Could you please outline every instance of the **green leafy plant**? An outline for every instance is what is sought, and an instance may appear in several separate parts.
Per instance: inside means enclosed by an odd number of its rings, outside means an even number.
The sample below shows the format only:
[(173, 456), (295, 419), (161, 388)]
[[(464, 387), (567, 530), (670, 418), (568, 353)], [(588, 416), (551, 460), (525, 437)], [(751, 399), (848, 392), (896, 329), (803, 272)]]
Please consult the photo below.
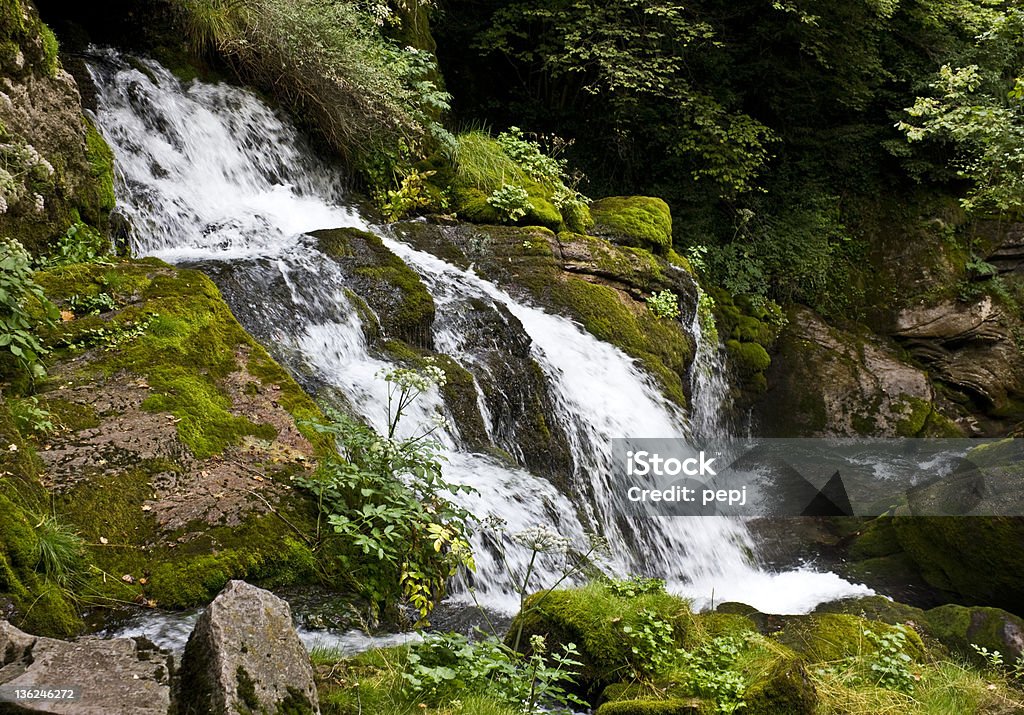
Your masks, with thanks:
[(526, 139), (519, 128), (512, 126), (509, 130), (498, 135), (497, 141), (507, 155), (521, 167), (530, 177), (536, 181), (553, 185), (561, 183), (566, 162), (545, 154), (538, 143)]
[(506, 184), (492, 192), (486, 202), (501, 212), (503, 219), (513, 223), (526, 215), (530, 205), (528, 192), (520, 186)]
[(413, 211), (430, 207), (434, 200), (428, 190), (427, 180), (434, 175), (435, 171), (425, 171), (421, 172), (411, 168), (402, 179), (398, 188), (376, 193), (377, 203), (388, 221), (397, 221)]
[(429, 634), (423, 641), (411, 646), (408, 657), (408, 668), (403, 675), (407, 690), (417, 699), (436, 704), (470, 692), (485, 693), (525, 715), (541, 713), (571, 713), (570, 704), (585, 706), (584, 702), (565, 689), (573, 683), (573, 675), (580, 664), (575, 658), (578, 654), (574, 644), (565, 644), (559, 652), (548, 654), (543, 636), (534, 636), (531, 642), (531, 656), (521, 656), (492, 635), (473, 640), (459, 634)]
[(316, 496), (321, 513), (345, 547), (340, 558), (342, 570), (356, 579), (361, 590), (381, 608), (403, 597), (418, 610), (421, 625), (445, 593), (447, 581), (460, 568), (475, 568), (468, 537), (470, 514), (450, 500), (451, 494), (472, 489), (444, 481), (438, 444), (429, 438), (436, 426), (419, 426), (423, 431), (411, 437), (398, 437), (400, 421), (414, 401), (430, 388), (444, 384), (444, 371), (430, 363), (421, 369), (396, 368), (380, 375), (389, 383), (387, 435), (382, 435), (355, 419), (334, 412), (330, 424), (311, 423), (313, 430), (336, 437), (340, 456), (324, 460), (317, 474), (298, 482)]
[(900, 629), (879, 633), (869, 630), (864, 631), (865, 638), (874, 646), (875, 651), (867, 658), (868, 666), (878, 686), (887, 689), (910, 693), (914, 691), (915, 678), (909, 667), (912, 662), (911, 657), (904, 652), (907, 645), (907, 637), (900, 626)]
[[(13, 355), (25, 371), (35, 379), (46, 374), (41, 358), (47, 352), (35, 331), (40, 325), (51, 324), (59, 317), (59, 311), (46, 297), (41, 287), (35, 283), (28, 254), (19, 242), (9, 239), (0, 240), (0, 349)], [(31, 304), (37, 310), (29, 310)]]
[(38, 398), (32, 397), (9, 401), (11, 415), (16, 425), (21, 433), (32, 432), (43, 434), (48, 434), (56, 431), (52, 413), (39, 406)]
[(57, 241), (55, 248), (49, 255), (39, 260), (39, 266), (47, 268), (78, 263), (99, 262), (105, 260), (110, 248), (108, 241), (102, 234), (83, 222), (76, 220)]
[(663, 672), (675, 657), (677, 649), (672, 625), (662, 619), (653, 611), (645, 609), (639, 612), (640, 623), (636, 626), (625, 625), (621, 628), (630, 645), (632, 655), (630, 665), (636, 678), (651, 677)]
[(743, 675), (736, 669), (735, 665), (745, 645), (745, 638), (741, 636), (727, 635), (713, 638), (694, 649), (680, 651), (679, 655), (685, 668), (685, 679), (691, 691), (714, 702), (718, 713), (732, 713), (745, 706), (743, 695), (746, 687)]
[(154, 322), (160, 318), (159, 314), (151, 313), (139, 319), (81, 330), (61, 343), (71, 350), (82, 350), (94, 347), (101, 347), (106, 350), (110, 350), (130, 341), (147, 333)]
[(665, 593), (665, 581), (662, 579), (639, 576), (634, 576), (628, 579), (618, 580), (612, 580), (608, 582), (607, 587), (612, 593), (620, 597), (627, 598), (633, 598), (639, 595), (654, 593)]
[(111, 311), (117, 308), (117, 302), (111, 294), (104, 292), (92, 295), (87, 295), (73, 294), (68, 300), (68, 306), (75, 315), (79, 316), (100, 314)]
[(679, 307), (679, 297), (673, 292), (666, 289), (647, 297), (646, 301), (649, 309), (654, 316), (659, 319), (678, 319), (681, 314)]

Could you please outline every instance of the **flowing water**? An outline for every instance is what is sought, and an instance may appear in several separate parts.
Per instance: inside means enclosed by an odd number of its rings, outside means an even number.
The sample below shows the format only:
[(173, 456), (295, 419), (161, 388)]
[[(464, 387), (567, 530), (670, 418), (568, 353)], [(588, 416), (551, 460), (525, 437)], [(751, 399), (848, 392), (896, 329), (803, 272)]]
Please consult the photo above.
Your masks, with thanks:
[[(353, 227), (371, 231), (422, 277), (438, 306), (432, 343), (471, 372), (478, 387), (477, 402), (493, 454), (509, 454), (508, 460), (470, 448), (437, 389), (421, 398), (403, 424), (409, 429), (447, 417), (438, 435), (446, 458), (446, 479), (476, 488), (477, 494), (459, 498), (476, 516), (499, 515), (513, 532), (541, 522), (582, 546), (590, 532), (602, 534), (611, 544), (606, 569), (615, 574), (641, 573), (666, 578), (674, 589), (699, 601), (742, 600), (766, 611), (804, 612), (823, 600), (870, 592), (830, 574), (804, 570), (772, 574), (757, 566), (756, 547), (742, 521), (717, 517), (631, 518), (612, 480), (612, 439), (628, 437), (722, 437), (727, 390), (719, 347), (703, 339), (698, 320), (690, 328), (698, 344), (691, 383), (694, 391), (690, 415), (684, 414), (661, 394), (652, 378), (620, 350), (593, 337), (574, 322), (531, 305), (472, 272), (405, 244), (383, 228), (371, 225), (346, 200), (342, 175), (312, 152), (292, 125), (247, 91), (223, 84), (184, 83), (153, 61), (127, 63), (113, 51), (96, 53), (91, 65), (98, 88), (98, 124), (117, 156), (119, 208), (131, 222), (134, 253), (199, 267), (213, 276), (239, 319), (305, 387), (383, 430), (387, 423), (387, 387), (379, 372), (395, 367), (369, 345), (360, 316), (346, 292), (346, 276), (307, 233), (316, 229)], [(543, 375), (546, 408), (570, 447), (571, 468), (559, 485), (527, 468), (528, 434), (519, 434), (480, 386), (494, 381), (493, 371), (469, 339), (468, 305), (483, 306), (529, 346), (528, 355)], [(478, 569), (472, 580), (477, 598), (494, 610), (510, 612), (518, 606), (490, 537), (475, 536)], [(555, 579), (558, 564), (544, 562), (537, 584)], [(523, 569), (526, 554), (509, 550), (512, 569)], [(455, 584), (453, 600), (468, 599), (467, 583)]]

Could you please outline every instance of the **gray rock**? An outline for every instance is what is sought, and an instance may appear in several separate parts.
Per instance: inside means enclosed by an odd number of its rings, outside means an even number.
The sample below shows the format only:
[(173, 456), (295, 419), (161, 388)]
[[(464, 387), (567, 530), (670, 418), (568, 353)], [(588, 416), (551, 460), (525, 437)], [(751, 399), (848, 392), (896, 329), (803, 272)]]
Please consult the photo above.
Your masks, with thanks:
[(309, 657), (294, 629), (290, 609), (286, 602), (263, 589), (235, 580), (228, 583), (199, 619), (185, 649), (176, 700), (179, 715), (273, 715), (284, 712), (294, 715), (319, 713), (318, 699)]
[(843, 330), (829, 325), (812, 310), (796, 307), (789, 313), (789, 323), (778, 340), (777, 350), (768, 373), (769, 391), (756, 407), (755, 412), (764, 430), (775, 436), (854, 436), (868, 434), (875, 436), (918, 436), (923, 430), (935, 396), (926, 373), (903, 359), (894, 345), (864, 329)]
[(0, 685), (7, 691), (14, 688), (79, 688), (81, 697), (73, 701), (42, 701), (0, 702), (0, 713), (44, 713), (56, 715), (166, 715), (170, 706), (170, 681), (173, 670), (173, 658), (144, 639), (114, 639), (84, 638), (70, 642), (28, 635), (0, 620)]

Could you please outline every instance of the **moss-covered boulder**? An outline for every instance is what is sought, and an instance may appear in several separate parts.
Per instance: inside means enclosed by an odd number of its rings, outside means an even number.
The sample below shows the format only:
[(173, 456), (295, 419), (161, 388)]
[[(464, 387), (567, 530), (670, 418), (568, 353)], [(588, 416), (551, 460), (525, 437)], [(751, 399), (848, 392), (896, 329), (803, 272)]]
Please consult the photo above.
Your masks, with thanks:
[(847, 614), (824, 613), (805, 616), (786, 617), (785, 624), (776, 636), (779, 642), (788, 646), (805, 657), (811, 663), (836, 661), (861, 656), (872, 651), (874, 647), (865, 632), (871, 631), (877, 634), (900, 633), (905, 643), (902, 651), (916, 661), (924, 657), (925, 649), (920, 637), (914, 630), (900, 626), (895, 626)]
[(1001, 653), (1007, 663), (1015, 662), (1024, 652), (1024, 619), (1000, 609), (985, 607), (969, 607), (950, 604), (926, 611), (924, 620), (931, 635), (950, 648), (981, 662), (981, 657), (973, 650), (975, 645)]
[(798, 657), (779, 657), (744, 691), (743, 699), (745, 710), (753, 715), (774, 715), (784, 713), (795, 715), (812, 715), (817, 712), (818, 702), (816, 690), (807, 673), (802, 659)]
[(310, 542), (316, 523), (315, 505), (293, 487), (292, 477), (310, 473), (319, 456), (333, 447), (301, 421), (323, 417), (315, 404), (237, 323), (210, 279), (195, 271), (174, 269), (155, 259), (73, 265), (37, 274), (37, 279), (63, 310), (63, 321), (45, 337), (54, 350), (47, 380), (38, 386), (38, 404), (56, 428), (31, 437), (41, 465), (41, 478), (54, 512), (86, 541), (91, 567), (87, 581), (76, 589), (93, 604), (130, 601), (170, 608), (206, 603), (230, 578), (246, 578), (272, 587), (313, 580), (317, 569)]
[(830, 326), (807, 308), (793, 308), (788, 315), (788, 325), (780, 335), (767, 377), (767, 391), (754, 407), (761, 433), (781, 437), (812, 436), (954, 436), (962, 434), (960, 428), (936, 408), (936, 396), (927, 374), (904, 359), (896, 347), (872, 335), (863, 327), (843, 330)]
[(401, 340), (412, 346), (430, 349), (433, 344), (432, 330), (435, 313), (434, 300), (416, 272), (384, 246), (380, 238), (372, 233), (353, 228), (341, 228), (314, 232), (321, 250), (333, 259), (346, 274), (352, 290), (374, 310), (369, 324), (379, 324), (385, 340), (392, 339)]
[(1020, 612), (1024, 603), (1024, 519), (1017, 517), (970, 517), (917, 517), (893, 518), (893, 528), (902, 549), (930, 585), (956, 597), (982, 605), (1004, 608), (1013, 612)]
[(620, 596), (607, 587), (599, 584), (590, 584), (582, 588), (537, 593), (528, 598), (521, 613), (511, 622), (505, 644), (528, 651), (530, 637), (536, 635), (544, 636), (549, 650), (558, 650), (562, 645), (575, 644), (579, 651), (580, 672), (576, 679), (576, 689), (586, 697), (594, 698), (608, 685), (628, 678), (634, 668), (642, 668), (634, 651), (635, 639), (631, 634), (641, 632), (651, 618), (670, 624), (674, 644), (682, 646), (692, 617), (688, 604), (677, 597), (661, 592), (644, 593), (631, 597)]
[(703, 711), (700, 700), (689, 698), (676, 698), (658, 699), (646, 698), (641, 699), (612, 700), (603, 704), (595, 711), (595, 715), (697, 715)]
[(620, 196), (603, 198), (590, 204), (590, 212), (594, 222), (592, 231), (595, 235), (604, 237), (618, 244), (642, 248), (658, 253), (665, 253), (672, 247), (672, 220), (668, 205), (659, 198), (639, 196)]

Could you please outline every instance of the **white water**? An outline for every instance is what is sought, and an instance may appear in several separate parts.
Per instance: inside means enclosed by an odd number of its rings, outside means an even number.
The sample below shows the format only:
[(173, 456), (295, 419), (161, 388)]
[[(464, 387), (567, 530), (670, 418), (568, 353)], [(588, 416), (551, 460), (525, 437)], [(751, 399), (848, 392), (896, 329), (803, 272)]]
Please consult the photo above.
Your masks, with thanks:
[[(510, 532), (543, 522), (583, 546), (586, 531), (600, 531), (611, 542), (610, 570), (621, 575), (632, 572), (665, 577), (675, 589), (702, 601), (740, 600), (773, 612), (804, 612), (821, 601), (868, 592), (833, 575), (804, 571), (770, 575), (753, 563), (754, 544), (741, 521), (710, 517), (625, 519), (622, 499), (611, 479), (611, 440), (623, 437), (680, 437), (690, 433), (686, 418), (659, 393), (651, 379), (623, 352), (594, 338), (572, 322), (521, 302), (494, 284), (387, 236), (345, 205), (340, 175), (314, 157), (293, 128), (249, 93), (233, 87), (195, 82), (182, 86), (169, 72), (150, 62), (145, 73), (107, 54), (93, 64), (99, 92), (99, 126), (115, 151), (119, 172), (118, 203), (134, 226), (133, 247), (138, 254), (158, 256), (171, 262), (214, 261), (231, 266), (234, 277), (246, 285), (243, 323), (265, 332), (268, 345), (292, 370), (300, 367), (340, 391), (346, 404), (380, 430), (386, 426), (387, 385), (377, 375), (392, 365), (372, 355), (357, 314), (345, 296), (342, 273), (302, 234), (314, 229), (350, 226), (378, 232), (390, 249), (420, 273), (435, 298), (439, 313), (457, 312), (468, 298), (503, 306), (519, 321), (531, 340), (531, 353), (546, 377), (556, 417), (569, 440), (575, 462), (567, 495), (559, 492), (549, 481), (489, 456), (466, 452), (454, 426), (441, 431), (448, 480), (476, 487), (479, 493), (463, 501), (478, 517), (493, 513), (507, 520)], [(491, 543), (480, 534), (475, 539), (478, 569), (474, 582), (479, 598), (490, 607), (509, 612), (517, 607)], [(709, 361), (714, 351), (698, 346), (698, 369), (710, 371), (709, 379), (694, 378), (703, 415), (694, 427), (713, 430), (725, 383)], [(439, 327), (434, 337), (438, 348), (472, 370), (475, 366), (456, 329)], [(410, 429), (448, 411), (436, 389), (421, 399), (404, 423)], [(526, 553), (508, 550), (513, 570), (523, 570)], [(541, 577), (549, 582), (555, 578), (557, 564), (544, 562)], [(288, 290), (269, 293), (265, 287), (277, 282)], [(481, 413), (493, 435), (492, 421), (485, 408)]]

